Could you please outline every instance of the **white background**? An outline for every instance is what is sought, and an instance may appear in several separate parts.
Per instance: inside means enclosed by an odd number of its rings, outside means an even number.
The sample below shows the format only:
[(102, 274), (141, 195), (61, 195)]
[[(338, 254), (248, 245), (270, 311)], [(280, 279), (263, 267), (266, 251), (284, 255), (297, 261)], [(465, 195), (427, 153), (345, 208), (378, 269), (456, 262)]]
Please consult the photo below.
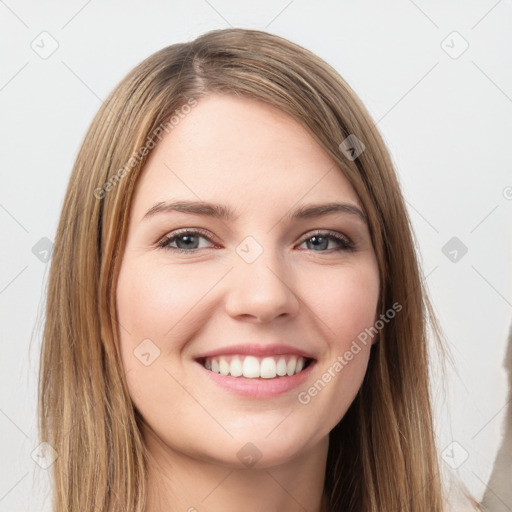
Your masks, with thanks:
[[(44, 288), (49, 266), (34, 255), (31, 248), (43, 237), (53, 240), (70, 172), (79, 147), (94, 114), (113, 87), (141, 60), (167, 45), (192, 39), (208, 30), (233, 26), (268, 30), (307, 47), (331, 64), (357, 92), (378, 124), (391, 151), (416, 232), (425, 276), (452, 355), (445, 406), (439, 407), (437, 433), (440, 453), (455, 439), (469, 456), (454, 472), (478, 498), (482, 497), (501, 438), (507, 400), (506, 374), (503, 366), (508, 328), (512, 315), (511, 262), (512, 158), (510, 147), (512, 128), (512, 6), (510, 1), (434, 2), (402, 0), (361, 2), (296, 0), (248, 2), (220, 0), (120, 2), (76, 1), (42, 3), (8, 0), (0, 1), (0, 102), (2, 107), (0, 145), (2, 158), (0, 198), (1, 252), (0, 279), (0, 376), (0, 511), (8, 512), (48, 510), (46, 475), (30, 456), (38, 444), (35, 411)], [(442, 253), (442, 248), (454, 235), (468, 247), (468, 252), (454, 264)], [(59, 46), (49, 58), (42, 58), (31, 46), (50, 49), (52, 37)], [(452, 58), (465, 47), (464, 39), (470, 47), (457, 58)]]

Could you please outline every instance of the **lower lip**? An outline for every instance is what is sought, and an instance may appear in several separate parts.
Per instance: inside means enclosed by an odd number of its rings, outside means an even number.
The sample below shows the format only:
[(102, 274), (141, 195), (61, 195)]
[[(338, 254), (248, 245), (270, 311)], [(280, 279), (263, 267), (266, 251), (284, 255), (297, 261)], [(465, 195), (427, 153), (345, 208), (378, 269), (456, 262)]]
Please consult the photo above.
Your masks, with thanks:
[(312, 361), (307, 368), (299, 373), (292, 376), (286, 376), (269, 379), (259, 378), (250, 378), (225, 376), (206, 369), (202, 364), (196, 361), (197, 364), (211, 381), (223, 388), (241, 396), (253, 398), (269, 398), (278, 396), (286, 393), (303, 384), (309, 376), (317, 361)]

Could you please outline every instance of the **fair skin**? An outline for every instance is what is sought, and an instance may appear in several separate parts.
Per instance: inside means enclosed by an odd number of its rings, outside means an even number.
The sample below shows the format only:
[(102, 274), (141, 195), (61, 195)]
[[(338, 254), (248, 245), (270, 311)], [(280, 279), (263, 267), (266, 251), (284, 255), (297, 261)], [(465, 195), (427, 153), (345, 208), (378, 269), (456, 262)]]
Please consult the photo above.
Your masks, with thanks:
[[(131, 207), (128, 235), (117, 287), (117, 304), (122, 360), (132, 401), (144, 419), (143, 437), (150, 454), (148, 512), (167, 510), (230, 512), (320, 511), (330, 431), (340, 421), (359, 390), (366, 371), (371, 343), (362, 348), (307, 404), (298, 400), (299, 393), (308, 390), (349, 347), (358, 335), (375, 322), (379, 288), (378, 267), (367, 224), (358, 213), (343, 211), (307, 218), (288, 218), (297, 208), (313, 204), (344, 203), (363, 211), (357, 194), (334, 162), (302, 126), (285, 114), (255, 100), (224, 95), (211, 95), (198, 99), (198, 105), (155, 146), (139, 180)], [(209, 350), (250, 342), (265, 345), (274, 342), (286, 343), (315, 355), (308, 379), (298, 387), (277, 396), (263, 398), (238, 395), (213, 383), (195, 357)], [(200, 201), (226, 205), (239, 216), (235, 219), (221, 219), (199, 214), (171, 211), (143, 217), (154, 204), (165, 201)], [(201, 229), (205, 233), (174, 238), (164, 249), (156, 244), (182, 228)], [(249, 467), (238, 454), (248, 442), (250, 454), (260, 454), (257, 462)], [(335, 233), (356, 246), (352, 252), (327, 234), (315, 234), (315, 229)], [(134, 354), (143, 340), (151, 340), (143, 346), (147, 364)], [(240, 254), (254, 253), (263, 250), (252, 262)]]

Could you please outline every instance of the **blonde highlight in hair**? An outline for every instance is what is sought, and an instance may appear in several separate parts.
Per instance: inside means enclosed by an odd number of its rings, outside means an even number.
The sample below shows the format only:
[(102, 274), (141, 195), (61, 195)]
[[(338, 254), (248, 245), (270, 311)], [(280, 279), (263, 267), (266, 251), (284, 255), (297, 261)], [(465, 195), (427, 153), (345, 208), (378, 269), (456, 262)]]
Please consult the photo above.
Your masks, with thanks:
[[(59, 455), (53, 466), (54, 512), (113, 511), (143, 512), (146, 504), (148, 456), (140, 432), (140, 416), (131, 403), (120, 355), (115, 295), (134, 190), (150, 151), (141, 156), (140, 150), (183, 105), (212, 93), (237, 95), (260, 100), (284, 112), (300, 122), (339, 165), (358, 194), (366, 213), (379, 268), (381, 285), (379, 307), (381, 314), (398, 302), (404, 309), (380, 331), (378, 342), (373, 345), (365, 379), (352, 405), (337, 426), (331, 431), (325, 481), (325, 509), (330, 511), (376, 512), (393, 511), (436, 512), (443, 510), (443, 496), (433, 429), (428, 369), (427, 326), (429, 321), (438, 335), (438, 328), (421, 279), (412, 230), (392, 162), (383, 141), (360, 99), (330, 66), (307, 50), (278, 36), (254, 30), (228, 29), (209, 32), (188, 43), (172, 45), (150, 56), (129, 73), (106, 99), (90, 126), (76, 160), (68, 186), (57, 231), (49, 281), (39, 383), (39, 425), (41, 441), (49, 443)], [(367, 147), (355, 160), (348, 159), (338, 147), (352, 133)]]

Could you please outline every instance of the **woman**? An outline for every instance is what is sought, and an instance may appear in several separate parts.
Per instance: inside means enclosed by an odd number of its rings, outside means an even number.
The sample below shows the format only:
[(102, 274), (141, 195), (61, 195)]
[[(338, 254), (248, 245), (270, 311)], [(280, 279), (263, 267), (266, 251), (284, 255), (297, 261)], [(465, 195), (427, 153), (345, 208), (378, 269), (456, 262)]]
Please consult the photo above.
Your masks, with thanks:
[(390, 158), (374, 123), (355, 94), (332, 68), (308, 51), (284, 39), (260, 31), (229, 29), (210, 32), (191, 42), (169, 46), (143, 61), (118, 85), (100, 109), (87, 134), (72, 172), (56, 237), (50, 277), (40, 379), (40, 437), (59, 454), (53, 466), (56, 511), (259, 510), (364, 511), (445, 511), (428, 386), (427, 320), (438, 333), (420, 275), (409, 221)]

